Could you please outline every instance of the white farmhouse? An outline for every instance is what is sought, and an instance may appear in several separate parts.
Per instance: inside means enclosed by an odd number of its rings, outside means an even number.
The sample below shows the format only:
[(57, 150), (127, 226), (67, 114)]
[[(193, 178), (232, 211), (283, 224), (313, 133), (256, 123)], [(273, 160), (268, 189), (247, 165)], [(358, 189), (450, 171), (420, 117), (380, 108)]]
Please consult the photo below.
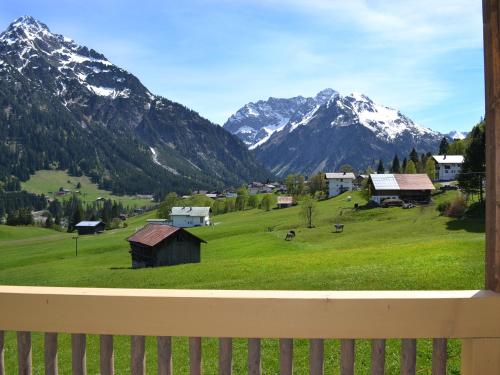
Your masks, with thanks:
[(353, 187), (353, 182), (355, 179), (354, 173), (350, 172), (340, 172), (336, 173), (325, 173), (325, 177), (328, 182), (328, 193), (329, 191), (328, 197), (333, 197), (338, 195), (346, 191), (351, 191)]
[(433, 155), (433, 157), (436, 162), (436, 176), (437, 180), (442, 181), (450, 181), (455, 180), (458, 174), (460, 173), (464, 158), (462, 155)]
[(173, 226), (178, 227), (185, 228), (183, 227), (205, 226), (210, 225), (210, 207), (173, 207), (171, 211), (170, 216), (171, 222)]

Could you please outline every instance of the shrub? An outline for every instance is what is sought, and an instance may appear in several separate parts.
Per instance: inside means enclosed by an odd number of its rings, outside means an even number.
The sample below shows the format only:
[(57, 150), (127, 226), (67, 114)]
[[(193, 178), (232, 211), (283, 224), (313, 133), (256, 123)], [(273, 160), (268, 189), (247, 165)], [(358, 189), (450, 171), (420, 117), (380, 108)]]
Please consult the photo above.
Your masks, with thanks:
[(440, 213), (442, 215), (446, 214), (451, 204), (451, 203), (447, 201), (448, 202), (443, 202), (438, 205), (437, 208), (437, 209)]
[(462, 217), (465, 213), (467, 209), (467, 203), (465, 199), (462, 195), (459, 195), (451, 202), (448, 208), (445, 212), (446, 216), (458, 218)]

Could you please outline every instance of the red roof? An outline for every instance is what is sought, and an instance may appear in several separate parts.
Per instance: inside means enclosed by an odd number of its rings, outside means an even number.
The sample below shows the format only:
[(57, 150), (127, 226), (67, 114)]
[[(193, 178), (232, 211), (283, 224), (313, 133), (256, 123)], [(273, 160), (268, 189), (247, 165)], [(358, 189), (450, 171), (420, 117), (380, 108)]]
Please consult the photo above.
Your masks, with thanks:
[(194, 238), (201, 242), (206, 243), (207, 242), (200, 238), (181, 228), (176, 227), (164, 224), (151, 224), (151, 222), (131, 236), (127, 238), (127, 241), (132, 242), (139, 243), (143, 245), (152, 247), (158, 244), (171, 236), (175, 233), (181, 231)]
[(434, 190), (435, 188), (432, 182), (427, 174), (393, 174), (396, 180), (400, 190)]

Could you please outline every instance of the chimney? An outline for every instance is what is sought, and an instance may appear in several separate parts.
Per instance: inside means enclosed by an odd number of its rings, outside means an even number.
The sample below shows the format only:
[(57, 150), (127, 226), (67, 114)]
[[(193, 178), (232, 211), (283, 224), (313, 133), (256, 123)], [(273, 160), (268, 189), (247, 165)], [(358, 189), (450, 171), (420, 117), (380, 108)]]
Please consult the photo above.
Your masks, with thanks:
[(448, 155), (444, 154), (443, 160), (446, 160), (446, 156)]

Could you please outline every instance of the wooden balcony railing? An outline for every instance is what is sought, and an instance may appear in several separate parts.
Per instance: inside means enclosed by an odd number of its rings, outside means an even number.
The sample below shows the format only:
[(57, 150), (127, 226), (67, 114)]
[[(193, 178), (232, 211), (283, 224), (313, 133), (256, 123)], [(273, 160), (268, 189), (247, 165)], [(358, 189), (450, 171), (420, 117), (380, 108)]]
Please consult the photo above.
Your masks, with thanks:
[(86, 334), (100, 334), (100, 369), (102, 375), (113, 374), (113, 335), (131, 335), (131, 353), (130, 366), (132, 374), (145, 374), (145, 336), (156, 336), (158, 351), (158, 374), (172, 374), (172, 336), (189, 336), (189, 358), (190, 374), (202, 374), (201, 337), (219, 338), (219, 374), (232, 374), (232, 338), (248, 338), (248, 374), (261, 374), (261, 338), (279, 338), (279, 360), (280, 374), (293, 374), (293, 339), (310, 339), (309, 372), (314, 375), (324, 373), (324, 339), (341, 339), (340, 374), (354, 374), (355, 339), (372, 339), (371, 374), (385, 374), (385, 339), (401, 339), (401, 374), (415, 374), (416, 356), (416, 339), (433, 338), (432, 374), (446, 374), (446, 351), (448, 338), (462, 339), (462, 373), (472, 375), (499, 374), (500, 294), (487, 291), (397, 291), (363, 292), (267, 291), (163, 290), (65, 288), (0, 286), (0, 375), (4, 375), (4, 331), (17, 331), (18, 362), (19, 374), (31, 374), (31, 332), (45, 332), (45, 374), (58, 374), (57, 333), (72, 333), (72, 374), (77, 375), (86, 374)]

